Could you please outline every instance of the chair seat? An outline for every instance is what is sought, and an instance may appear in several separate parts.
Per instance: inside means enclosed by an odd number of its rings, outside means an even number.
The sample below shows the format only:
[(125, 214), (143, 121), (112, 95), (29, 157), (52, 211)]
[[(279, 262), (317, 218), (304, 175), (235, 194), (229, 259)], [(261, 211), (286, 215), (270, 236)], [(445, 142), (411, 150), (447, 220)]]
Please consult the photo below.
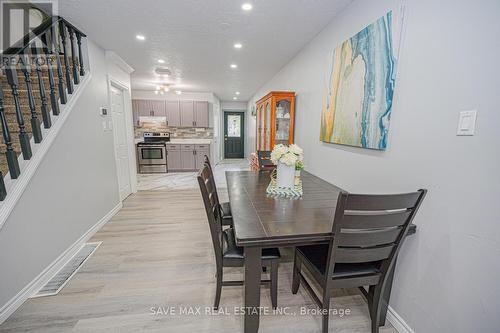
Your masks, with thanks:
[[(243, 247), (236, 246), (234, 231), (231, 227), (223, 231), (223, 259), (244, 259), (244, 251)], [(279, 249), (275, 248), (269, 249), (262, 249), (262, 255), (261, 260), (265, 260), (278, 259), (280, 258), (280, 254)]]
[[(378, 274), (382, 273), (378, 270), (379, 262), (370, 262), (368, 263), (358, 263), (360, 264), (352, 263), (336, 263), (334, 270), (333, 279), (359, 276), (366, 275)], [(321, 244), (323, 245), (301, 246), (296, 248), (312, 265), (319, 273), (323, 275), (325, 274), (328, 256), (329, 244)]]
[(220, 204), (222, 212), (222, 217), (224, 218), (228, 217), (232, 217), (231, 207), (229, 202), (224, 202)]

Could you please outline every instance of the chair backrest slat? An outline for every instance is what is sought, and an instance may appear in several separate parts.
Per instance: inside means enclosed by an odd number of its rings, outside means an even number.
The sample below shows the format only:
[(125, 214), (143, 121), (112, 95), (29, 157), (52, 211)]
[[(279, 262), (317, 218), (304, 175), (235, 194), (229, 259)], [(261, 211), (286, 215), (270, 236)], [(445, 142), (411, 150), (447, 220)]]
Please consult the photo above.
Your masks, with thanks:
[(407, 210), (401, 210), (390, 212), (385, 211), (378, 214), (350, 214), (350, 212), (345, 212), (343, 219), (343, 228), (361, 229), (370, 228), (378, 228), (393, 227), (402, 226), (407, 220), (411, 214), (412, 210), (405, 209)]
[(373, 262), (382, 260), (387, 259), (390, 255), (394, 247), (394, 244), (381, 247), (359, 248), (354, 248), (340, 247), (336, 249), (335, 256), (335, 263), (358, 263)]
[(369, 247), (378, 246), (382, 244), (391, 244), (395, 242), (402, 230), (399, 226), (394, 228), (387, 228), (376, 230), (363, 230), (355, 231), (355, 229), (347, 229), (350, 232), (346, 232), (346, 229), (341, 230), (340, 234), (337, 235), (338, 238), (339, 236), (338, 245), (344, 247)]
[(366, 211), (393, 210), (408, 208), (413, 208), (417, 203), (421, 192), (413, 192), (413, 193), (382, 195), (374, 195), (350, 194), (346, 204), (345, 210)]
[(271, 170), (275, 168), (276, 166), (272, 163), (271, 158), (271, 151), (259, 151), (261, 150), (257, 151), (259, 165), (259, 169), (264, 170)]

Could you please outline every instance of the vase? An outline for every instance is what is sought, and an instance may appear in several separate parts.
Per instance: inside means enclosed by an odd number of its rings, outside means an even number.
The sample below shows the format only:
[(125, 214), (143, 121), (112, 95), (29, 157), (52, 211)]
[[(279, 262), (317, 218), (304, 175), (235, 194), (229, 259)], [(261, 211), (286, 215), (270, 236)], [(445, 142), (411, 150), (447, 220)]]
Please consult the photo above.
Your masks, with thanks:
[(279, 188), (293, 188), (294, 186), (295, 172), (295, 166), (289, 166), (283, 163), (279, 162), (277, 168), (277, 184)]

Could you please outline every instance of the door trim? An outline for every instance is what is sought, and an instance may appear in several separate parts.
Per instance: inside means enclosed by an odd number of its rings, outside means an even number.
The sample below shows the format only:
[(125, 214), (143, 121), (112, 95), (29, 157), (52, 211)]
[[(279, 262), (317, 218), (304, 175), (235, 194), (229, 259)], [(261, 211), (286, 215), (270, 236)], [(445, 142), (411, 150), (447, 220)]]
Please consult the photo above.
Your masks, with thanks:
[(245, 138), (246, 126), (246, 112), (243, 110), (229, 110), (225, 109), (224, 111), (223, 109), (222, 120), (222, 140), (223, 159), (226, 159), (226, 150), (225, 146), (226, 144), (225, 137), (226, 127), (225, 129), (226, 123), (226, 113), (236, 113), (241, 114), (242, 120), (241, 128), (242, 132), (242, 140), (243, 160), (245, 157), (245, 142), (246, 136)]
[[(111, 75), (108, 74), (108, 97), (110, 109), (109, 109), (112, 122), (113, 122), (113, 148), (115, 151), (115, 159), (116, 161), (115, 137), (116, 133), (114, 129), (116, 125), (111, 114), (112, 97), (111, 92), (112, 87), (121, 90), (123, 94), (123, 100), (125, 119), (125, 131), (127, 139), (127, 151), (129, 162), (129, 166), (130, 187), (131, 193), (127, 194), (129, 195), (137, 192), (137, 174), (136, 151), (135, 146), (132, 107), (131, 92), (129, 87)], [(116, 177), (119, 185), (119, 181), (118, 166), (116, 164)], [(118, 184), (117, 191), (121, 202), (120, 193), (120, 188)]]

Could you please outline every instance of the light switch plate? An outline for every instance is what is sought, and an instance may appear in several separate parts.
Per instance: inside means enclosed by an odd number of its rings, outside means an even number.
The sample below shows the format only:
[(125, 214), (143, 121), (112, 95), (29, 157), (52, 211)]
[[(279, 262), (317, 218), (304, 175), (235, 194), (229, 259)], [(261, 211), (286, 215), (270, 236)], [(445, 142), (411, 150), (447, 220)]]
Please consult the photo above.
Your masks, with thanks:
[(475, 126), (476, 122), (477, 112), (476, 110), (472, 110), (468, 111), (461, 111), (459, 115), (459, 119), (457, 132), (457, 136), (473, 136), (475, 133)]

